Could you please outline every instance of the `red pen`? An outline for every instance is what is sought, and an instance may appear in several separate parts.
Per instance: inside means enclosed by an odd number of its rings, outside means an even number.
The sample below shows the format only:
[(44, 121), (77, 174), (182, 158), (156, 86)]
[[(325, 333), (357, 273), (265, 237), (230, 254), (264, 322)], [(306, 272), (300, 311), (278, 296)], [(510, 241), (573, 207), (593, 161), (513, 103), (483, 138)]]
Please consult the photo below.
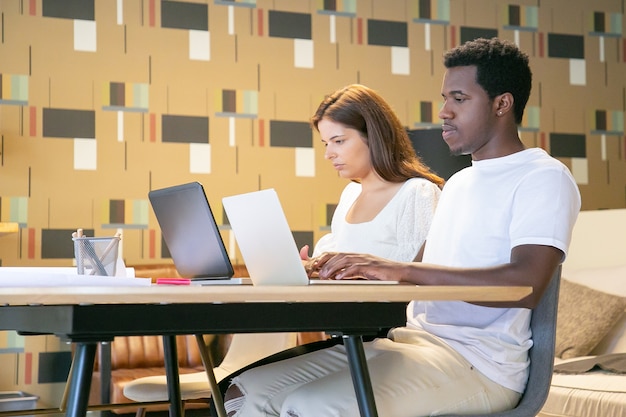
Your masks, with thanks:
[(156, 280), (156, 284), (161, 285), (190, 285), (191, 281), (190, 279), (178, 278), (157, 278)]

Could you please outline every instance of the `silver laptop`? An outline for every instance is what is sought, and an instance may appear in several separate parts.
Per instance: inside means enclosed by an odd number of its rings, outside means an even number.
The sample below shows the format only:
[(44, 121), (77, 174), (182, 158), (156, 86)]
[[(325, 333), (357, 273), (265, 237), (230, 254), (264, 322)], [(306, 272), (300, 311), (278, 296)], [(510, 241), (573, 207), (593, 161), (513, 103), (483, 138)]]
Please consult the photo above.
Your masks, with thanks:
[(175, 266), (180, 275), (190, 279), (196, 284), (208, 283), (212, 284), (245, 282), (245, 279), (232, 279), (234, 271), (203, 187), (198, 181), (154, 190), (149, 192), (148, 197), (160, 227), (163, 238), (173, 260)]
[(293, 285), (328, 284), (397, 284), (397, 281), (352, 280), (333, 280), (309, 279), (303, 266), (295, 240), (289, 226), (277, 194), (273, 188), (223, 198), (222, 202), (253, 285)]

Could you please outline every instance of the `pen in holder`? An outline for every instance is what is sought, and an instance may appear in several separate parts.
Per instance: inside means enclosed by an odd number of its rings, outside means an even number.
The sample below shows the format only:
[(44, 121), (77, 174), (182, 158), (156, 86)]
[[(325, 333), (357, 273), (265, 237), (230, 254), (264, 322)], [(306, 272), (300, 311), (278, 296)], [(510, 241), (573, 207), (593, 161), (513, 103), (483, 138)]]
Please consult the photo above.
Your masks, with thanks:
[(87, 275), (115, 276), (119, 244), (121, 237), (119, 234), (111, 237), (86, 237), (82, 235), (82, 229), (78, 229), (78, 231), (73, 233), (74, 249), (78, 274)]

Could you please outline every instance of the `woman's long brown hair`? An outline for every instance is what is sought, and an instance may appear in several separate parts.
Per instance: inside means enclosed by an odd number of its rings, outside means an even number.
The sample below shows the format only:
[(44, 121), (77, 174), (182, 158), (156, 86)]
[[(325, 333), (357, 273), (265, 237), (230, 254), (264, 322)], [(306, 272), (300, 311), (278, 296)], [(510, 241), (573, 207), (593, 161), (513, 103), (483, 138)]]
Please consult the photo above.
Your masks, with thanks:
[(424, 164), (414, 150), (406, 130), (395, 113), (387, 102), (375, 91), (365, 86), (358, 84), (353, 84), (336, 91), (324, 99), (311, 119), (312, 126), (319, 131), (318, 124), (323, 118), (328, 119), (359, 131), (368, 146), (373, 168), (383, 179), (392, 182), (402, 182), (412, 178), (424, 178), (442, 187), (445, 181), (433, 172), (428, 166)]

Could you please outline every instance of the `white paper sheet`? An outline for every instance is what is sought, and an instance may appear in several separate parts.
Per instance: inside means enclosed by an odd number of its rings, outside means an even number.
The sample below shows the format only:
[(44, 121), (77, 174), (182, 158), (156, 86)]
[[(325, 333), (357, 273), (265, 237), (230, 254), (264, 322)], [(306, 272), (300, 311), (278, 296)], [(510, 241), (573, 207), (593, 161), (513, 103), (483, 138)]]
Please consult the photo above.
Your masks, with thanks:
[(61, 267), (57, 268), (39, 267), (0, 267), (0, 287), (20, 287), (71, 286), (146, 286), (151, 285), (151, 278), (138, 278), (134, 277), (134, 269), (127, 267), (127, 272), (130, 277), (117, 277), (90, 275), (80, 275), (76, 274), (76, 268), (65, 268)]

